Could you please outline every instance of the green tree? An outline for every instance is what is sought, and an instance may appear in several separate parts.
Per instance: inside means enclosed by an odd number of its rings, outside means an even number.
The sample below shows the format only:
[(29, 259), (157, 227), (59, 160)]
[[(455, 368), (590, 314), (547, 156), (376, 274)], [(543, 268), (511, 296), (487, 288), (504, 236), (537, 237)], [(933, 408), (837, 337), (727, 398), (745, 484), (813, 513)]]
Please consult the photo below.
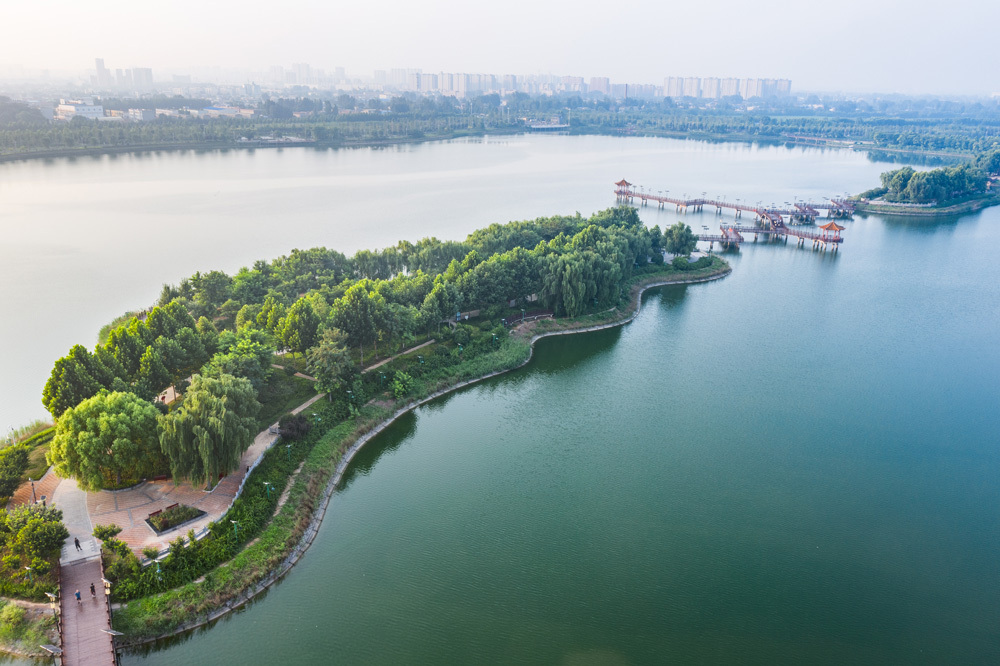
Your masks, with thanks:
[(54, 507), (37, 504), (14, 506), (2, 514), (0, 529), (3, 533), (11, 550), (25, 556), (29, 559), (48, 556), (58, 552), (69, 533), (62, 521), (62, 512)]
[(90, 355), (82, 345), (75, 345), (67, 356), (57, 360), (49, 379), (44, 386), (42, 401), (45, 406), (56, 419), (67, 409), (74, 406), (83, 400), (96, 394), (102, 386), (90, 373), (81, 357)]
[(663, 232), (663, 246), (666, 251), (675, 255), (688, 255), (696, 248), (697, 238), (689, 226), (681, 222), (677, 222)]
[(256, 417), (260, 409), (255, 390), (248, 380), (224, 374), (216, 379), (195, 374), (180, 409), (161, 417), (160, 445), (169, 460), (171, 470), (175, 479), (187, 478), (196, 483), (206, 482), (211, 486), (220, 475), (231, 473), (239, 467), (242, 454), (253, 442), (257, 426)]
[(308, 368), (313, 377), (317, 379), (316, 386), (319, 391), (328, 393), (346, 386), (354, 372), (354, 365), (347, 348), (348, 339), (345, 333), (335, 328), (328, 328), (323, 333), (318, 344), (307, 352)]
[(134, 481), (157, 472), (164, 462), (159, 452), (157, 436), (157, 418), (159, 413), (153, 405), (131, 393), (104, 391), (67, 410), (58, 420), (55, 435), (46, 457), (61, 477), (75, 477), (82, 488), (95, 491), (111, 485), (121, 485), (122, 479)]
[(11, 497), (20, 484), (20, 478), (27, 468), (28, 464), (29, 446), (22, 444), (10, 446), (0, 450), (0, 498)]
[(369, 280), (361, 280), (345, 291), (344, 296), (332, 303), (330, 316), (332, 324), (346, 333), (350, 342), (359, 346), (363, 365), (363, 346), (367, 343), (375, 343), (377, 333), (385, 319), (386, 304), (384, 298), (373, 290), (374, 284)]
[(283, 345), (294, 353), (303, 353), (315, 344), (320, 321), (313, 309), (310, 301), (305, 298), (300, 298), (291, 307), (281, 322), (277, 333)]

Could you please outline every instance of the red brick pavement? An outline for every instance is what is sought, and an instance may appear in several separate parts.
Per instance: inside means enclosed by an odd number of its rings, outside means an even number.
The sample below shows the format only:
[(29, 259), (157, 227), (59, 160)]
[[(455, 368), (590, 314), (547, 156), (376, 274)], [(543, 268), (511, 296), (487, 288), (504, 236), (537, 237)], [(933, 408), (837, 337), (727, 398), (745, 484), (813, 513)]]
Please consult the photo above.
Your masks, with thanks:
[[(46, 474), (39, 480), (34, 481), (35, 500), (40, 502), (44, 496), (50, 501), (56, 486), (59, 484), (60, 480), (55, 474), (51, 466)], [(9, 502), (9, 506), (32, 503), (32, 485), (29, 481), (20, 485), (17, 489)]]

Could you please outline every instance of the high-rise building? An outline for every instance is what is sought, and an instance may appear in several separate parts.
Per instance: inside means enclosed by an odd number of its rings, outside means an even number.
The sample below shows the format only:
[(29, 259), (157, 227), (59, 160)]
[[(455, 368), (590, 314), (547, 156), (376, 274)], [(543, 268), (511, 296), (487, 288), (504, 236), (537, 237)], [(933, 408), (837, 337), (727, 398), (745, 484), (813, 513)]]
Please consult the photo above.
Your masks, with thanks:
[(688, 97), (697, 98), (701, 96), (701, 79), (697, 77), (685, 77), (683, 85), (683, 96)]
[(608, 77), (591, 77), (589, 85), (589, 90), (592, 92), (598, 92), (607, 95), (610, 93), (610, 81)]
[(758, 78), (747, 78), (742, 81), (741, 90), (741, 96), (745, 99), (750, 99), (763, 96), (763, 80)]
[(702, 79), (701, 94), (702, 98), (717, 99), (721, 97), (721, 82), (719, 78), (715, 77), (709, 77)]
[(96, 74), (96, 78), (95, 82), (98, 87), (105, 88), (110, 88), (114, 83), (111, 70), (105, 67), (104, 58), (95, 58)]
[(720, 87), (720, 96), (723, 97), (736, 96), (740, 95), (740, 79), (736, 78), (725, 78), (721, 80)]
[(684, 79), (680, 77), (667, 77), (664, 81), (664, 96), (668, 97), (677, 98), (684, 96)]
[(153, 82), (152, 72), (151, 68), (134, 68), (131, 70), (132, 74), (133, 86), (138, 90), (143, 90), (152, 88)]

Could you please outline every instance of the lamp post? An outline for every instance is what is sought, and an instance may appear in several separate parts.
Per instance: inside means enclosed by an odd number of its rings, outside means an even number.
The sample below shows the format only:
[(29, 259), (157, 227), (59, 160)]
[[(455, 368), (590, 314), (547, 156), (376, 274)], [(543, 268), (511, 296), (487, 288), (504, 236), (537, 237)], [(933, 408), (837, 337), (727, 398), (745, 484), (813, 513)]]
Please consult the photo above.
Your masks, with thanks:
[(422, 355), (418, 355), (418, 358), (417, 356), (420, 365), (422, 365), (424, 364), (424, 360)]
[(238, 540), (238, 521), (234, 520), (230, 520), (230, 521), (234, 526), (234, 534), (237, 540)]
[(270, 498), (270, 492), (272, 484), (272, 483), (268, 481), (264, 481), (263, 484), (264, 484), (266, 488), (267, 495), (268, 501)]
[(525, 314), (525, 308), (522, 308), (521, 310), (522, 314), (522, 318), (521, 322), (523, 323), (524, 322)]
[(291, 444), (287, 444), (285, 445), (286, 451), (286, 457), (290, 462), (290, 454)]
[(26, 565), (25, 569), (27, 570), (27, 574), (29, 579), (29, 582), (33, 582), (32, 573), (32, 567)]
[(34, 480), (29, 477), (29, 480), (31, 484), (32, 494), (32, 504), (37, 503), (35, 491)]
[(462, 358), (463, 346), (460, 342), (458, 345), (459, 356), (460, 354), (460, 359)]

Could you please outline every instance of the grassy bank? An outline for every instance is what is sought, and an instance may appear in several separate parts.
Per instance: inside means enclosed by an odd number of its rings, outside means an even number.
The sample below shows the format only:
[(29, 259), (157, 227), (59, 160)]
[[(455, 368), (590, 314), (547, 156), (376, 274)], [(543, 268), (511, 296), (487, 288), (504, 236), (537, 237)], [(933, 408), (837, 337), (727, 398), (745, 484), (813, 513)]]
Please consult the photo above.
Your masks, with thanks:
[(43, 604), (29, 604), (23, 605), (4, 599), (0, 599), (0, 651), (25, 656), (47, 656), (46, 652), (38, 646), (45, 644), (53, 644), (56, 640), (55, 620), (51, 612)]
[[(709, 280), (729, 273), (730, 267), (716, 256), (709, 267), (685, 272), (671, 267), (650, 267), (631, 281), (622, 306), (566, 320), (545, 320), (523, 325), (515, 334), (498, 337), (495, 331), (505, 330), (486, 320), (474, 326), (459, 326), (443, 331), (442, 342), (398, 358), (358, 380), (354, 392), (365, 390), (366, 405), (357, 410), (343, 398), (315, 404), (305, 415), (316, 424), (307, 450), (301, 450), (301, 470), (292, 476), (287, 500), (250, 543), (224, 564), (213, 569), (197, 581), (184, 583), (170, 590), (130, 601), (114, 613), (114, 628), (125, 633), (124, 644), (137, 644), (197, 627), (241, 605), (281, 577), (308, 546), (322, 517), (325, 504), (337, 481), (336, 470), (345, 457), (356, 451), (361, 439), (417, 405), (478, 379), (522, 366), (531, 356), (531, 332), (542, 333), (619, 324), (629, 320), (636, 312), (641, 292), (648, 285)], [(262, 480), (273, 480), (274, 470), (264, 479), (259, 473), (264, 465), (253, 471), (246, 488), (262, 487)], [(271, 460), (285, 457), (284, 447), (278, 446), (267, 454)], [(346, 419), (333, 418), (346, 409), (350, 415)], [(285, 486), (287, 479), (278, 479), (276, 491)], [(461, 345), (455, 338), (461, 335), (469, 335)], [(228, 526), (226, 515), (218, 523)], [(288, 463), (281, 470), (292, 469)]]

